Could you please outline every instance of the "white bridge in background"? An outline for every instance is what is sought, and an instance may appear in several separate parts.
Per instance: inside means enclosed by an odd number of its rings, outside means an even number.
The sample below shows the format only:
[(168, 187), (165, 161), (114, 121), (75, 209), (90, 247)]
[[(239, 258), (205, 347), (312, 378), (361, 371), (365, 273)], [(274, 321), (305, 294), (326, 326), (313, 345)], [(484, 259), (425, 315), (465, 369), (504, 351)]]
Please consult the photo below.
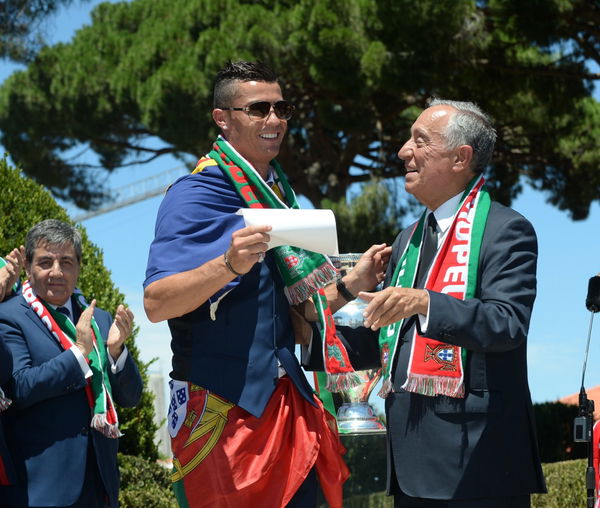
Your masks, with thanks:
[(113, 190), (112, 193), (114, 197), (110, 202), (96, 210), (86, 211), (73, 217), (73, 221), (77, 223), (82, 222), (86, 220), (112, 211), (153, 197), (164, 193), (175, 180), (180, 177), (190, 173), (190, 169), (184, 165), (182, 165), (156, 174), (142, 180), (139, 180)]

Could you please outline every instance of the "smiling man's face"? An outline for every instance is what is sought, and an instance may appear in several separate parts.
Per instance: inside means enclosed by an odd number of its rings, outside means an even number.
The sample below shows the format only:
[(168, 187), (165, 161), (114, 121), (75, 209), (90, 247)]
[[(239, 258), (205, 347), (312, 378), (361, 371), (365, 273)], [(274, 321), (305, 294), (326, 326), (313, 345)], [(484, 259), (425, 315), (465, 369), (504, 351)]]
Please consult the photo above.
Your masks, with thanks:
[(61, 306), (69, 299), (75, 288), (80, 270), (80, 266), (73, 245), (69, 243), (60, 245), (54, 244), (40, 243), (34, 251), (31, 263), (26, 260), (25, 265), (26, 271), (32, 287), (36, 295), (52, 305)]
[[(273, 110), (263, 119), (251, 119), (245, 111), (227, 111), (216, 108), (213, 112), (213, 117), (229, 143), (265, 177), (270, 161), (278, 155), (281, 143), (287, 129), (287, 121), (278, 118)], [(236, 83), (236, 92), (233, 104), (221, 105), (225, 107), (245, 107), (257, 102), (266, 101), (272, 103), (283, 100), (281, 89), (277, 82), (270, 83), (257, 81)]]
[(457, 150), (448, 148), (444, 133), (450, 117), (455, 110), (448, 106), (435, 106), (427, 109), (420, 115), (411, 128), (411, 137), (398, 152), (398, 157), (404, 161), (406, 170), (405, 183), (405, 189), (431, 210), (434, 210), (459, 191), (463, 176), (459, 178), (453, 168), (457, 160)]

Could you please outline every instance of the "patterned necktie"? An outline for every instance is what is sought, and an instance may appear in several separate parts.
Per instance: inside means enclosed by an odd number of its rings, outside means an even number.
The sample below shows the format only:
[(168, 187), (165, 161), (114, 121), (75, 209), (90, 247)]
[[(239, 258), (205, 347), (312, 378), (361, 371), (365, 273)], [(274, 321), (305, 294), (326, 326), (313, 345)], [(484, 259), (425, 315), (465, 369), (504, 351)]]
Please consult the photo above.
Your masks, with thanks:
[(438, 246), (437, 227), (437, 222), (433, 213), (429, 213), (427, 218), (423, 244), (421, 250), (421, 258), (418, 269), (416, 279), (418, 287), (423, 288), (426, 282), (423, 278), (424, 278), (437, 251)]

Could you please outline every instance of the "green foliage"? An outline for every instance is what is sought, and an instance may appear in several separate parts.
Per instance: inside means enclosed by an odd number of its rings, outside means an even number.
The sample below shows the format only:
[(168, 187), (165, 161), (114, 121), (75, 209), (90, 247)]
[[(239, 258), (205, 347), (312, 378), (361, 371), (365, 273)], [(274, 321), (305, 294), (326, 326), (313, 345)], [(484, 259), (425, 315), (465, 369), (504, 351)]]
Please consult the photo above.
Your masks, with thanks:
[(44, 27), (43, 21), (57, 11), (59, 7), (71, 4), (72, 0), (9, 0), (2, 3), (0, 7), (0, 58), (7, 58), (17, 61), (25, 61), (30, 60), (44, 43), (42, 32)]
[(119, 454), (119, 467), (121, 475), (121, 485), (119, 493), (119, 507), (124, 508), (178, 508), (171, 486), (170, 472), (153, 461), (134, 456)]
[(401, 218), (404, 214), (405, 210), (389, 182), (373, 181), (360, 187), (359, 193), (350, 200), (349, 204), (344, 197), (337, 203), (326, 199), (321, 202), (321, 207), (333, 209), (338, 226), (338, 239), (340, 252), (365, 252), (372, 244), (385, 242), (391, 245), (401, 228)]
[[(0, 202), (0, 254), (4, 254), (24, 243), (26, 233), (34, 225), (42, 220), (53, 218), (72, 223), (64, 209), (58, 205), (51, 195), (38, 184), (27, 178), (22, 177), (18, 171), (7, 164), (6, 159), (0, 159), (0, 180), (2, 184), (2, 198)], [(119, 304), (124, 303), (124, 297), (113, 284), (110, 278), (110, 272), (104, 267), (102, 251), (90, 241), (84, 228), (77, 226), (83, 241), (82, 267), (78, 286), (89, 300), (96, 298), (98, 306), (113, 314)], [(136, 408), (119, 408), (120, 427), (124, 435), (120, 442), (121, 451), (128, 454), (141, 456), (156, 460), (158, 452), (153, 442), (156, 427), (153, 421), (153, 394), (145, 388), (141, 400)], [(146, 387), (148, 365), (139, 361), (139, 352), (135, 343), (136, 329), (126, 343), (129, 352), (136, 361)]]
[[(217, 132), (210, 116), (213, 77), (228, 59), (260, 59), (272, 65), (283, 77), (284, 95), (298, 107), (279, 158), (298, 191), (316, 204), (325, 199), (338, 202), (352, 183), (403, 175), (403, 167), (396, 155), (415, 118), (431, 95), (475, 101), (493, 116), (499, 135), (496, 153), (489, 171), (493, 196), (508, 205), (526, 182), (546, 193), (552, 203), (579, 219), (587, 217), (590, 203), (600, 198), (598, 131), (600, 107), (591, 97), (591, 79), (599, 78), (586, 68), (588, 58), (600, 62), (597, 39), (599, 22), (597, 2), (585, 0), (487, 0), (343, 0), (263, 0), (136, 0), (101, 4), (93, 11), (93, 23), (77, 32), (72, 42), (43, 49), (26, 71), (12, 75), (0, 89), (0, 140), (23, 170), (60, 197), (84, 207), (97, 207), (106, 197), (97, 177), (118, 167), (170, 153), (192, 162), (204, 153)], [(87, 147), (97, 154), (102, 168), (92, 172), (84, 159), (72, 156)]]
[(547, 485), (548, 490), (548, 494), (536, 494), (532, 495), (532, 508), (555, 508), (578, 507), (586, 506), (586, 494), (585, 473), (587, 465), (587, 460), (580, 459), (548, 464), (543, 464), (543, 470)]
[(542, 462), (546, 463), (569, 460), (585, 457), (587, 453), (586, 446), (580, 443), (573, 443), (573, 422), (578, 413), (578, 407), (574, 405), (568, 405), (558, 402), (547, 402), (545, 403), (534, 404), (534, 410), (540, 455)]

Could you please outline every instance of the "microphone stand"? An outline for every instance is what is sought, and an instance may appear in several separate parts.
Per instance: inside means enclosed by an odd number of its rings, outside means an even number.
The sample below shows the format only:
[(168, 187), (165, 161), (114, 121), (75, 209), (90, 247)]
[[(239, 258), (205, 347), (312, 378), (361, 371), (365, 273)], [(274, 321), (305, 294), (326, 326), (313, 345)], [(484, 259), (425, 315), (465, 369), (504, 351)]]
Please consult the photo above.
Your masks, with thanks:
[(586, 469), (585, 481), (587, 493), (587, 508), (594, 508), (596, 496), (596, 482), (594, 464), (594, 440), (593, 436), (594, 416), (594, 401), (589, 399), (585, 390), (584, 380), (591, 337), (594, 313), (600, 311), (600, 294), (599, 287), (600, 277), (596, 276), (591, 278), (590, 280), (586, 305), (591, 314), (582, 375), (582, 381), (579, 396), (578, 416), (574, 419), (574, 442), (587, 442), (587, 447), (588, 465)]
[(578, 417), (575, 418), (574, 427), (574, 441), (579, 442), (587, 442), (587, 453), (588, 463), (585, 476), (585, 483), (587, 491), (587, 508), (594, 508), (595, 498), (595, 480), (594, 457), (594, 437), (593, 439), (594, 413), (595, 406), (593, 400), (588, 399), (584, 384), (584, 379), (588, 354), (591, 335), (594, 313), (591, 313), (591, 317), (585, 356), (581, 387), (579, 397)]

